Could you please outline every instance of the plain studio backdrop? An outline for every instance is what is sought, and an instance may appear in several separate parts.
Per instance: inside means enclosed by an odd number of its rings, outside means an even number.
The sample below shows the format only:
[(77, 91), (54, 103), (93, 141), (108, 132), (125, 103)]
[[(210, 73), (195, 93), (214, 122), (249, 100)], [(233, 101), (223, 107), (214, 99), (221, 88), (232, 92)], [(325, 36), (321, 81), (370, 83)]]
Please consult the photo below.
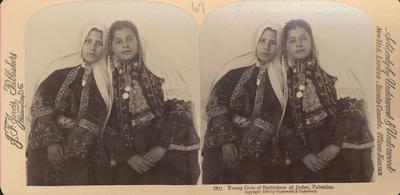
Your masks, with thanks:
[[(76, 2), (59, 4), (42, 9), (33, 15), (29, 22), (26, 33), (26, 57), (27, 61), (25, 78), (26, 90), (26, 98), (27, 118), (29, 119), (30, 108), (34, 91), (34, 87), (39, 77), (43, 71), (53, 60), (77, 51), (80, 51), (79, 44), (82, 29), (89, 21), (97, 21), (102, 23), (109, 27), (115, 20), (130, 20), (137, 26), (142, 44), (145, 52), (151, 58), (151, 63), (164, 68), (172, 68), (178, 71), (183, 77), (191, 91), (192, 97), (198, 112), (200, 111), (199, 100), (198, 48), (198, 27), (196, 22), (193, 17), (182, 9), (169, 5), (160, 3), (123, 1), (88, 1), (84, 2)], [(27, 121), (28, 129), (29, 132), (29, 124)]]
[[(358, 77), (368, 102), (369, 118), (375, 118), (373, 106), (375, 86), (374, 81), (374, 68), (373, 35), (374, 29), (368, 17), (361, 11), (356, 8), (342, 3), (309, 1), (300, 3), (248, 1), (229, 4), (221, 7), (208, 14), (203, 22), (200, 35), (200, 55), (201, 103), (204, 116), (204, 107), (207, 101), (211, 85), (216, 76), (228, 60), (250, 51), (254, 42), (257, 27), (266, 20), (274, 22), (282, 26), (288, 21), (292, 19), (304, 19), (311, 25), (315, 41), (319, 56), (320, 63), (329, 74), (330, 69), (346, 69), (346, 71), (351, 71)], [(202, 135), (204, 135), (205, 129), (205, 118), (203, 116), (202, 131)], [(375, 127), (373, 120), (370, 120), (370, 127)]]

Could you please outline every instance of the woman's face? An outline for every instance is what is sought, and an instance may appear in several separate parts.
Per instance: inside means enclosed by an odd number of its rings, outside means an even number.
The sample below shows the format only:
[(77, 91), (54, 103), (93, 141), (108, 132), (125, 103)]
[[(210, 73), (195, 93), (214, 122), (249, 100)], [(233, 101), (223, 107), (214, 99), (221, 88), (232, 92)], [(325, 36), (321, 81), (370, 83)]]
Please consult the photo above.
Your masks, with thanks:
[(277, 53), (277, 39), (276, 32), (269, 30), (265, 30), (262, 34), (257, 44), (256, 49), (256, 55), (260, 61), (267, 62), (273, 61), (271, 60), (274, 59)]
[(128, 28), (122, 28), (115, 31), (113, 36), (112, 45), (112, 50), (113, 54), (117, 57), (118, 60), (123, 61), (129, 61), (133, 59), (137, 55), (138, 51), (138, 41), (133, 31)]
[(91, 30), (86, 38), (82, 48), (82, 52), (81, 54), (84, 60), (90, 63), (93, 63), (98, 61), (101, 57), (103, 53), (103, 35), (102, 31), (96, 30)]
[(295, 27), (297, 28), (290, 29), (288, 32), (286, 43), (286, 48), (288, 55), (296, 60), (300, 60), (304, 59), (310, 55), (312, 51), (312, 47), (311, 38), (309, 34), (304, 28), (300, 27)]

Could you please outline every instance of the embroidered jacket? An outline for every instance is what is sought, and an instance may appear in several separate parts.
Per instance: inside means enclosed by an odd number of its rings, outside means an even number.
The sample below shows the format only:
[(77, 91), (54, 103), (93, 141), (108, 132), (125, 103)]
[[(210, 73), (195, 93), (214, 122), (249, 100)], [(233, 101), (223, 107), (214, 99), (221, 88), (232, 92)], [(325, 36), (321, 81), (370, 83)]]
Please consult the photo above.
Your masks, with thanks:
[(125, 64), (124, 73), (121, 67), (115, 67), (113, 71), (114, 101), (111, 115), (106, 128), (105, 137), (105, 142), (109, 151), (111, 167), (125, 162), (131, 157), (136, 154), (144, 155), (152, 147), (158, 145), (166, 148), (171, 151), (197, 152), (199, 145), (199, 138), (194, 127), (191, 107), (191, 103), (176, 99), (164, 101), (164, 95), (161, 87), (164, 80), (158, 77), (148, 70), (144, 65), (135, 63)]
[(282, 159), (276, 141), (276, 131), (282, 112), (279, 101), (276, 96), (272, 88), (267, 71), (259, 73), (262, 69), (255, 65), (232, 70), (222, 77), (216, 84), (213, 90), (207, 107), (208, 125), (205, 136), (204, 153), (209, 149), (218, 148), (227, 143), (234, 143), (239, 147), (241, 156), (256, 159), (261, 159), (267, 164), (282, 164)]
[(41, 83), (35, 95), (31, 109), (32, 119), (31, 130), (29, 134), (27, 152), (40, 148), (46, 147), (51, 144), (56, 143), (61, 144), (64, 150), (64, 155), (69, 158), (82, 159), (95, 158), (96, 144), (101, 143), (102, 132), (100, 130), (102, 125), (106, 119), (107, 113), (106, 105), (97, 87), (92, 73), (88, 72), (85, 75), (85, 69), (81, 66), (75, 66), (75, 67), (58, 70), (53, 73)]
[(358, 100), (349, 97), (337, 99), (335, 84), (337, 79), (323, 71), (318, 64), (308, 63), (300, 65), (304, 67), (303, 76), (299, 76), (299, 71), (295, 68), (289, 68), (288, 75), (289, 101), (284, 121), (284, 128), (280, 132), (281, 144), (291, 162), (300, 160), (307, 154), (311, 152), (317, 153), (329, 144), (334, 144), (342, 148), (363, 149), (373, 147), (373, 137), (369, 130), (367, 120), (366, 120), (363, 100)]

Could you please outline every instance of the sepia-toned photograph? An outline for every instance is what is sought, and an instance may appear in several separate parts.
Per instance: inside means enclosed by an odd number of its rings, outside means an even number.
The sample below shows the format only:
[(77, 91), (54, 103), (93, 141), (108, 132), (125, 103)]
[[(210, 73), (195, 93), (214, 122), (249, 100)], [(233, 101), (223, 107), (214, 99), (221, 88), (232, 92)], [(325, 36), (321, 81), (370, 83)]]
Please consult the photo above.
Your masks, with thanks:
[(194, 195), (200, 194), (237, 195), (299, 194), (400, 194), (400, 161), (399, 132), (400, 102), (398, 85), (400, 72), (400, 1), (320, 0), (212, 0), (112, 0), (4, 0), (0, 5), (0, 194), (12, 195), (51, 194), (61, 195), (90, 194), (102, 195), (117, 194), (159, 194)]
[[(102, 3), (81, 2), (61, 4), (43, 9), (32, 17), (27, 32), (27, 81), (35, 85), (28, 86), (32, 100), (27, 106), (30, 124), (26, 150), (27, 164), (27, 185), (112, 185), (161, 184), (180, 185), (196, 184), (200, 173), (198, 159), (199, 139), (193, 117), (194, 103), (186, 78), (191, 78), (196, 61), (196, 27), (191, 17), (174, 7), (167, 5), (141, 2), (137, 3)], [(151, 8), (166, 16), (159, 16), (143, 11)], [(176, 32), (168, 29), (171, 24), (182, 31)], [(67, 13), (73, 17), (61, 17), (61, 13)], [(147, 16), (159, 21), (148, 21)], [(174, 54), (168, 53), (172, 46)]]
[[(369, 122), (367, 106), (369, 100), (363, 88), (372, 83), (365, 78), (359, 79), (365, 69), (373, 69), (372, 45), (369, 41), (372, 35), (369, 19), (359, 10), (343, 4), (332, 3), (330, 7), (323, 3), (311, 3), (300, 5), (285, 3), (242, 2), (229, 5), (214, 11), (207, 17), (202, 27), (201, 38), (201, 74), (204, 142), (202, 150), (202, 180), (204, 184), (301, 183), (326, 183), (371, 182), (374, 169), (372, 155), (374, 141)], [(323, 15), (312, 8), (325, 8)]]

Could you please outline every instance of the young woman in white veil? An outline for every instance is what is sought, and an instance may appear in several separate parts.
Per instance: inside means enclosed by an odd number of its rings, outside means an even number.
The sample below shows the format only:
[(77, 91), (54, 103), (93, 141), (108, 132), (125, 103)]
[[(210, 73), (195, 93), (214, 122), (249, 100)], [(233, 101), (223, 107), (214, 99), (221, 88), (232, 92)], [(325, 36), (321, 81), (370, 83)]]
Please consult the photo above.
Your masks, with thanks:
[(285, 80), (286, 76), (285, 69), (281, 67), (280, 58), (280, 43), (281, 27), (271, 22), (264, 22), (257, 30), (255, 36), (253, 50), (230, 60), (214, 81), (206, 108), (207, 114), (207, 126), (203, 151), (203, 183), (207, 184), (218, 183), (277, 183), (285, 181), (284, 159), (278, 146), (277, 137), (285, 109), (286, 99)]
[(35, 94), (31, 109), (31, 130), (29, 134), (27, 152), (27, 171), (28, 185), (81, 185), (93, 183), (90, 167), (103, 163), (98, 157), (103, 154), (102, 147), (102, 136), (104, 127), (110, 112), (112, 98), (110, 94), (110, 79), (109, 75), (111, 70), (107, 66), (105, 58), (107, 31), (105, 26), (96, 22), (90, 22), (83, 30), (80, 45), (80, 51), (53, 61), (39, 80), (35, 90)]

